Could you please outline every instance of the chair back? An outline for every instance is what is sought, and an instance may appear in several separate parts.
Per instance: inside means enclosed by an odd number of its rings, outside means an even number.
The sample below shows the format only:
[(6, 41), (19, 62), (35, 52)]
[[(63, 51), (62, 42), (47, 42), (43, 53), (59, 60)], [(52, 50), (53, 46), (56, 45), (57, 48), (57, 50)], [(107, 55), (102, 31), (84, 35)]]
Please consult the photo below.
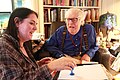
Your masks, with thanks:
[(57, 29), (58, 28), (63, 25), (65, 25), (65, 22), (63, 21), (59, 22), (52, 22), (50, 30), (50, 35), (52, 35)]

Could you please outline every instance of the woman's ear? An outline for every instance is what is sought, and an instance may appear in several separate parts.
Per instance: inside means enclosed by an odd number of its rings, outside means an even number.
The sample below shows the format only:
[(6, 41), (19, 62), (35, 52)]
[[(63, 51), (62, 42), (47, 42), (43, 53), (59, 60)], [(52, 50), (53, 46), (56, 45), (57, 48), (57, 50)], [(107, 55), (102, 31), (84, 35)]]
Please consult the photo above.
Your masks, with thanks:
[(16, 18), (15, 16), (14, 21), (16, 25), (16, 27), (18, 27), (20, 20), (17, 16)]

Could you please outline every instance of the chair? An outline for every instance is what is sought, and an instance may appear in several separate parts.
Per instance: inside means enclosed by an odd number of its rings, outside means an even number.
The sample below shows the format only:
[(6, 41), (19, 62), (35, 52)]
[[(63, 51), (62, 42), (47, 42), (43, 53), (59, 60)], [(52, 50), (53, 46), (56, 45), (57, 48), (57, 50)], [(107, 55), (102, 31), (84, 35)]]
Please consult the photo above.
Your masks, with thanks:
[(58, 28), (63, 25), (65, 25), (65, 22), (64, 21), (60, 21), (58, 22), (52, 22), (50, 30), (50, 35), (52, 35), (56, 30)]
[(93, 61), (95, 61), (99, 63), (104, 65), (106, 69), (110, 71), (110, 67), (113, 62), (115, 59), (114, 55), (113, 57), (111, 53), (110, 55), (110, 52), (105, 49), (101, 48), (99, 48), (99, 49), (96, 53), (92, 60)]

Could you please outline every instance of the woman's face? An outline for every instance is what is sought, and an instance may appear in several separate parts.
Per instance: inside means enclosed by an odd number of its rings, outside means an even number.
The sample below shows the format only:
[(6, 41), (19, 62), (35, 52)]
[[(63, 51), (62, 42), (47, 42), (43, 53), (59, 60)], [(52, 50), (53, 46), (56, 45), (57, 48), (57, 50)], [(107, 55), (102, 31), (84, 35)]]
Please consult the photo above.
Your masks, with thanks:
[(27, 19), (26, 17), (24, 20), (19, 23), (17, 27), (18, 27), (18, 36), (20, 40), (20, 41), (24, 42), (32, 39), (33, 32), (34, 33), (37, 29), (37, 25), (36, 27), (37, 23), (37, 19), (38, 20), (36, 15), (34, 14), (30, 14)]

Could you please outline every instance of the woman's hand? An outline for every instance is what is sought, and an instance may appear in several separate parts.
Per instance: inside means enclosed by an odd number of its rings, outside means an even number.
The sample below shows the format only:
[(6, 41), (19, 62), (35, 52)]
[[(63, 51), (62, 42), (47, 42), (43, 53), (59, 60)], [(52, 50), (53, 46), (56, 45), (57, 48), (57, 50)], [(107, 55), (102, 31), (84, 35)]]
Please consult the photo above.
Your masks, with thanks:
[(52, 61), (55, 60), (51, 57), (46, 57), (38, 61), (37, 62), (39, 66), (46, 64), (47, 64)]
[(50, 62), (50, 63), (47, 64), (47, 65), (51, 72), (52, 71), (58, 71), (66, 69), (69, 70), (73, 70), (71, 69), (75, 67), (77, 63), (76, 64), (76, 59), (69, 57), (71, 58), (67, 57), (62, 57), (60, 58), (55, 60)]

